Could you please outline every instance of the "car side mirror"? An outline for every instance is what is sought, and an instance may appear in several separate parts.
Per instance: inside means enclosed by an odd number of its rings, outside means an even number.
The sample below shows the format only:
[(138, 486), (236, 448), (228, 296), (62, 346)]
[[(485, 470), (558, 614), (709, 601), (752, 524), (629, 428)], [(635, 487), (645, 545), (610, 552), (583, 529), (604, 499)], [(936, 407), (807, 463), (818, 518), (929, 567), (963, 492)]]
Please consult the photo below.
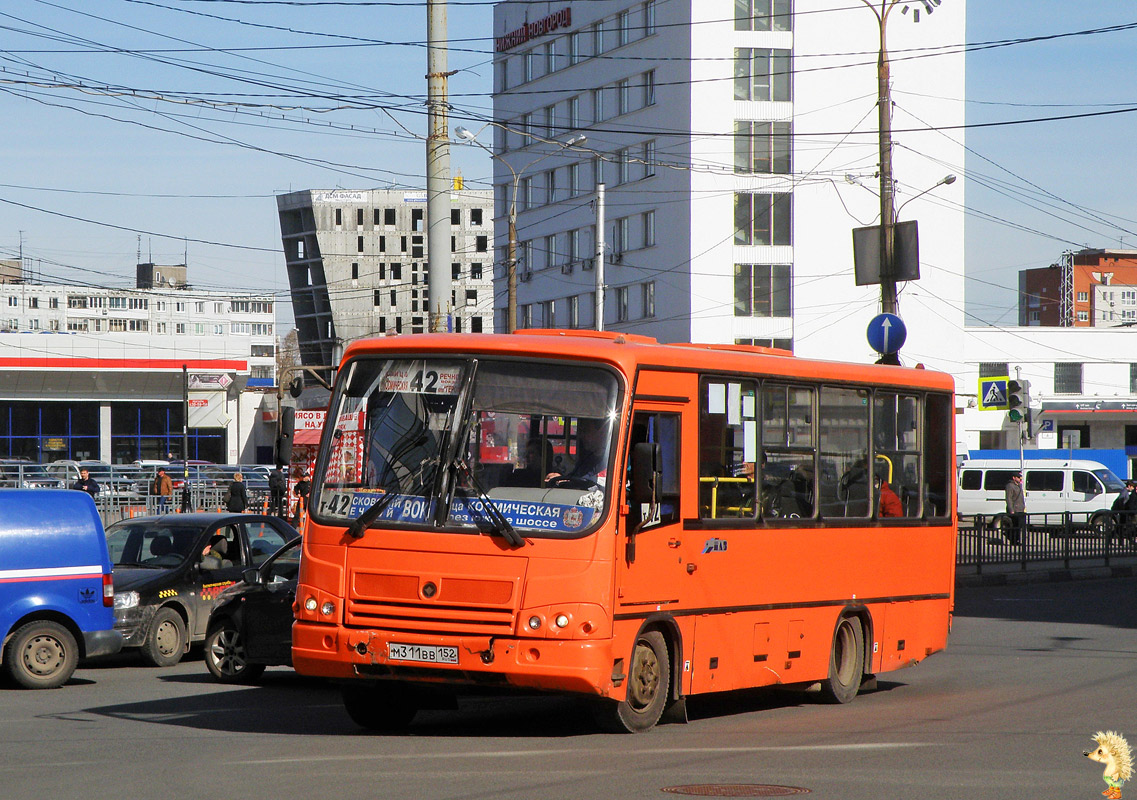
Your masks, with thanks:
[(263, 580), (259, 568), (248, 568), (242, 571), (242, 580), (246, 585), (253, 586), (257, 586), (263, 584)]

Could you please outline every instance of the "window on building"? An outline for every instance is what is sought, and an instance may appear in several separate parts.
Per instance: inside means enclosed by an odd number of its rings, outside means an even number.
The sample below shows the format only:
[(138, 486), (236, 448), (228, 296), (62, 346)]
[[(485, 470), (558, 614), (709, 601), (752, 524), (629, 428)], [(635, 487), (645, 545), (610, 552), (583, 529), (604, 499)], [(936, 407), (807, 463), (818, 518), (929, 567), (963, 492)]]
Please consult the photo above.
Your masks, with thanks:
[(356, 219), (357, 227), (362, 227), (364, 224), (364, 209), (360, 207), (357, 211)]
[(381, 209), (377, 208), (373, 208), (373, 226), (377, 226), (381, 225)]
[(475, 248), (476, 252), (488, 252), (488, 236), (482, 235), (475, 238)]
[(390, 263), (391, 275), (392, 279), (397, 280), (402, 280), (402, 264), (398, 262)]
[(744, 31), (792, 31), (792, 0), (735, 0), (735, 30)]
[(650, 177), (656, 175), (656, 144), (654, 140), (644, 142), (642, 148), (643, 154), (642, 154), (644, 177)]
[(357, 236), (357, 252), (362, 253), (364, 252), (364, 236)]
[(580, 100), (579, 96), (574, 96), (567, 101), (568, 105), (568, 126), (570, 130), (575, 130), (581, 128), (580, 105)]
[(644, 100), (643, 105), (646, 107), (656, 104), (656, 93), (655, 70), (647, 71), (643, 76)]
[(359, 276), (359, 266), (358, 262), (353, 262), (351, 265), (351, 276), (352, 280), (358, 280)]
[(175, 323), (175, 333), (179, 335), (184, 335), (186, 332), (186, 323)]
[(631, 109), (631, 85), (629, 79), (622, 79), (616, 83), (617, 111), (617, 115), (627, 114)]
[(1083, 364), (1071, 362), (1055, 362), (1054, 367), (1054, 390), (1056, 394), (1083, 394)]
[(746, 264), (735, 264), (735, 316), (774, 317), (792, 317), (791, 278), (792, 270), (790, 265)]
[(642, 283), (641, 285), (643, 313), (642, 316), (646, 318), (653, 318), (655, 315), (655, 281)]
[(1077, 302), (1088, 302), (1088, 292), (1077, 292)]
[(27, 300), (27, 304), (29, 309), (35, 309), (39, 308), (38, 297), (29, 297)]
[(980, 362), (979, 367), (979, 378), (1000, 377), (1009, 376), (1009, 367), (1007, 362)]
[(582, 33), (579, 31), (575, 31), (568, 36), (568, 58), (570, 66), (579, 63), (582, 57), (581, 46)]
[(549, 169), (545, 174), (546, 196), (546, 202), (550, 204), (556, 202), (557, 196), (557, 169)]
[(519, 309), (519, 314), (520, 318), (518, 322), (520, 328), (533, 328), (533, 313), (532, 304), (522, 304)]
[(643, 10), (644, 18), (644, 37), (656, 34), (656, 0), (648, 0), (644, 4)]
[(735, 173), (787, 174), (791, 173), (791, 122), (769, 122), (739, 121), (735, 124)]
[(626, 10), (618, 13), (617, 20), (618, 46), (622, 46), (630, 43), (631, 31), (631, 12)]
[(735, 232), (734, 243), (740, 245), (792, 245), (792, 193), (771, 194), (741, 193), (735, 195)]
[(337, 227), (342, 225), (342, 209), (336, 208), (334, 211), (334, 223)]
[(479, 316), (475, 316), (470, 319), (470, 331), (473, 333), (483, 333), (483, 319)]
[(616, 287), (616, 318), (617, 322), (623, 322), (629, 320), (629, 287), (626, 286)]
[(479, 208), (470, 209), (469, 220), (470, 226), (481, 226), (483, 223), (483, 209)]
[(380, 307), (382, 300), (382, 290), (374, 290), (373, 305), (375, 307)]
[(642, 215), (643, 239), (643, 247), (646, 248), (656, 245), (655, 210), (649, 210)]
[(465, 300), (467, 306), (477, 306), (478, 294), (476, 289), (467, 289), (465, 292)]
[(787, 50), (760, 48), (735, 48), (735, 62), (734, 95), (736, 100), (755, 101), (792, 101), (791, 86), (792, 68), (791, 51)]
[(19, 303), (19, 300), (17, 296), (8, 296), (8, 305), (11, 307), (18, 307)]
[(384, 225), (393, 226), (396, 224), (396, 208), (386, 208), (384, 211)]

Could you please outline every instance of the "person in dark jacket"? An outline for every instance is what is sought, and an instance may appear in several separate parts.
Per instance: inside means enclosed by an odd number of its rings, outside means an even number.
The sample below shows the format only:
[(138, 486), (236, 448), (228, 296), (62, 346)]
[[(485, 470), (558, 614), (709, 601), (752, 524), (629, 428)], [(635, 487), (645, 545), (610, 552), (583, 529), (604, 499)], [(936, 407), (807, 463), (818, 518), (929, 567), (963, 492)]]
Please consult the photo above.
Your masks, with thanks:
[(97, 499), (100, 490), (100, 486), (95, 480), (91, 478), (87, 469), (80, 469), (80, 479), (71, 485), (71, 489), (85, 491), (93, 498)]
[(286, 482), (282, 472), (279, 468), (274, 468), (269, 475), (268, 484), (270, 495), (269, 514), (284, 518), (286, 513), (284, 500), (286, 491)]
[(307, 474), (306, 468), (302, 467), (298, 471), (298, 480), (294, 487), (294, 491), (297, 497), (294, 519), (294, 525), (299, 528), (305, 519), (308, 509), (308, 499), (311, 488), (311, 484)]
[(230, 484), (227, 491), (226, 507), (228, 511), (236, 513), (244, 512), (248, 505), (249, 501), (246, 487), (244, 483), (242, 474), (238, 472), (234, 475), (234, 479)]

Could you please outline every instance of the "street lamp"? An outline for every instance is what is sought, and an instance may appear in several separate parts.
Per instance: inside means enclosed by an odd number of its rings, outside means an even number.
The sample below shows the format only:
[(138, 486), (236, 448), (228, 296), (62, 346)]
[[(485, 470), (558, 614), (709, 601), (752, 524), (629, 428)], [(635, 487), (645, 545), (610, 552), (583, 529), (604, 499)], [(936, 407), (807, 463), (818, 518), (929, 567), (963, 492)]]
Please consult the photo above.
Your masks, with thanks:
[(948, 174), (942, 178), (936, 183), (913, 196), (900, 205), (894, 212), (895, 221), (899, 220), (901, 211), (907, 204), (920, 197), (943, 185), (949, 185), (954, 183), (958, 178), (953, 174)]
[(559, 145), (557, 149), (534, 159), (520, 169), (516, 169), (506, 160), (477, 139), (477, 134), (462, 126), (456, 126), (455, 133), (458, 138), (475, 145), (486, 151), (491, 157), (507, 167), (512, 175), (512, 190), (508, 216), (507, 294), (507, 319), (506, 332), (513, 333), (516, 328), (517, 307), (516, 206), (519, 181), (524, 172), (537, 163), (570, 148), (578, 146), (586, 141), (585, 134), (578, 134), (564, 141), (549, 142)]

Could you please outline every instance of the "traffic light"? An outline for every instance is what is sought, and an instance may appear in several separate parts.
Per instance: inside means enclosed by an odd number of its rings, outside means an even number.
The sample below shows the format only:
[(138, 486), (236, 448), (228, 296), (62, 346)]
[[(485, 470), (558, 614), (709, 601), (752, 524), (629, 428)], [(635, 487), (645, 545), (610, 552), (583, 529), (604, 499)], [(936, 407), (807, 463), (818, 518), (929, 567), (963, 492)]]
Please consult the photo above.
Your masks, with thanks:
[(1009, 380), (1007, 386), (1007, 392), (1008, 418), (1014, 422), (1020, 422), (1027, 418), (1029, 413), (1029, 381)]

